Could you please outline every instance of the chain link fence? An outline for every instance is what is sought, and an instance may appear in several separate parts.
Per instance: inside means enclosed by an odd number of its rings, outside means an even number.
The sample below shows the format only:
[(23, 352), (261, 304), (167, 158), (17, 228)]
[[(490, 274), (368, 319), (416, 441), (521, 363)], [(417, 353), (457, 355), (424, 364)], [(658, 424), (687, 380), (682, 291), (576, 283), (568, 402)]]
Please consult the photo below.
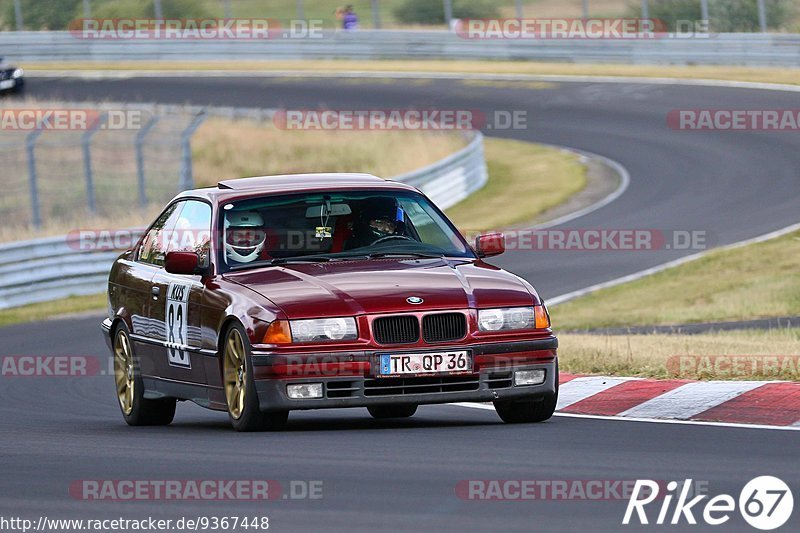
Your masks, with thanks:
[[(59, 103), (55, 107), (12, 102), (3, 105), (3, 128), (0, 132), (0, 165), (4, 174), (4, 193), (0, 198), (0, 217), (11, 227), (31, 227), (35, 229), (79, 221), (88, 217), (111, 220), (122, 210), (164, 204), (179, 191), (193, 187), (191, 137), (208, 114), (204, 109), (183, 107), (94, 104), (90, 110), (85, 103)], [(252, 111), (261, 117), (264, 113)]]

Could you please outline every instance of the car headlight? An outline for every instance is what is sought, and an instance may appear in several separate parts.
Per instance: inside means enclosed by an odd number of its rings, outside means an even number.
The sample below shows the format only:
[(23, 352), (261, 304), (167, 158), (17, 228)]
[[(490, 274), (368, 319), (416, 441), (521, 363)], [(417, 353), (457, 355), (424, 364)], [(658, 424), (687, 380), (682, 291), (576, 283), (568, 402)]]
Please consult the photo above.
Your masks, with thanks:
[(549, 319), (546, 309), (542, 305), (533, 307), (500, 308), (479, 310), (478, 315), (479, 330), (485, 332), (536, 329), (543, 329), (550, 326)]
[(23, 76), (24, 72), (22, 68), (18, 68), (14, 70), (12, 74), (12, 78), (17, 79), (17, 78), (21, 78)]
[(294, 320), (290, 321), (291, 336), (293, 342), (321, 342), (332, 341), (353, 340), (357, 339), (357, 329), (355, 319), (351, 317), (345, 318), (314, 319), (308, 320)]

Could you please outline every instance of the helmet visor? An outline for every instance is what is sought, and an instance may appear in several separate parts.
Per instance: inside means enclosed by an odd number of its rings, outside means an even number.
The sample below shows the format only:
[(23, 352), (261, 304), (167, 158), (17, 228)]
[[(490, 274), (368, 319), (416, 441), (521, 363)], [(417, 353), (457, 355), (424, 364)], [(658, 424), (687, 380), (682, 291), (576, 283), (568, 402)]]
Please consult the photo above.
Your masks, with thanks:
[(226, 232), (226, 240), (228, 244), (235, 248), (242, 249), (254, 248), (265, 242), (266, 234), (264, 230), (260, 228), (229, 228)]

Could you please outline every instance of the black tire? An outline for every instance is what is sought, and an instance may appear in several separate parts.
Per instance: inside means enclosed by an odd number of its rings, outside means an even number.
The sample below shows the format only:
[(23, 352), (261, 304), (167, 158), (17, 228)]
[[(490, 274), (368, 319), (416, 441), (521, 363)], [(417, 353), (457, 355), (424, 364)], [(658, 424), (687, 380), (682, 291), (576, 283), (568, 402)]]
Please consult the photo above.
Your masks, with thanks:
[(522, 400), (510, 401), (499, 401), (493, 402), (496, 411), (500, 418), (506, 423), (536, 423), (545, 421), (551, 418), (556, 410), (558, 399), (559, 390), (558, 377), (558, 364), (556, 361), (555, 372), (555, 393), (547, 396)]
[[(221, 352), (221, 366), (223, 386), (228, 404), (228, 414), (231, 424), (236, 431), (243, 432), (276, 431), (284, 428), (288, 419), (288, 411), (261, 411), (253, 376), (250, 343), (243, 327), (238, 323), (233, 323), (225, 332)], [(244, 398), (242, 411), (232, 407), (230, 398), (228, 394), (228, 384), (226, 376), (226, 347), (231, 336), (238, 333), (244, 349), (244, 360), (245, 370), (242, 382), (244, 386)]]
[(376, 419), (403, 418), (407, 418), (412, 416), (416, 413), (418, 406), (413, 404), (411, 405), (389, 405), (369, 406), (367, 408), (371, 416)]
[[(174, 419), (176, 408), (176, 398), (144, 399), (144, 387), (138, 359), (133, 350), (128, 329), (124, 323), (120, 323), (114, 332), (113, 354), (115, 366), (115, 383), (117, 387), (117, 396), (122, 415), (128, 425), (133, 426), (160, 426), (169, 425)], [(133, 388), (129, 410), (125, 406), (121, 397), (118, 369), (119, 357), (118, 348), (122, 348), (120, 343), (127, 342), (127, 346), (130, 351), (132, 366), (125, 370), (132, 375), (132, 380), (125, 379), (127, 387), (132, 381)]]

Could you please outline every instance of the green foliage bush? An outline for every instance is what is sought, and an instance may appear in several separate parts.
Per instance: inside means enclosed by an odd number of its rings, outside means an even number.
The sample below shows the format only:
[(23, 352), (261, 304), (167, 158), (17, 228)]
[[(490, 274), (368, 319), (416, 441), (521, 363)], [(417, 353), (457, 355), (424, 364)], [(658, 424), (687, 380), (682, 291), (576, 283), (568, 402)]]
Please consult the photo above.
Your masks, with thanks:
[[(760, 32), (757, 0), (709, 0), (709, 7), (710, 29), (714, 32)], [(701, 0), (650, 0), (649, 5), (649, 18), (663, 20), (671, 32), (675, 30), (677, 21), (696, 21), (701, 19)], [(767, 23), (769, 28), (775, 29), (784, 27), (792, 17), (794, 7), (793, 0), (765, 0)], [(641, 17), (641, 2), (631, 2), (631, 15), (635, 17)]]

